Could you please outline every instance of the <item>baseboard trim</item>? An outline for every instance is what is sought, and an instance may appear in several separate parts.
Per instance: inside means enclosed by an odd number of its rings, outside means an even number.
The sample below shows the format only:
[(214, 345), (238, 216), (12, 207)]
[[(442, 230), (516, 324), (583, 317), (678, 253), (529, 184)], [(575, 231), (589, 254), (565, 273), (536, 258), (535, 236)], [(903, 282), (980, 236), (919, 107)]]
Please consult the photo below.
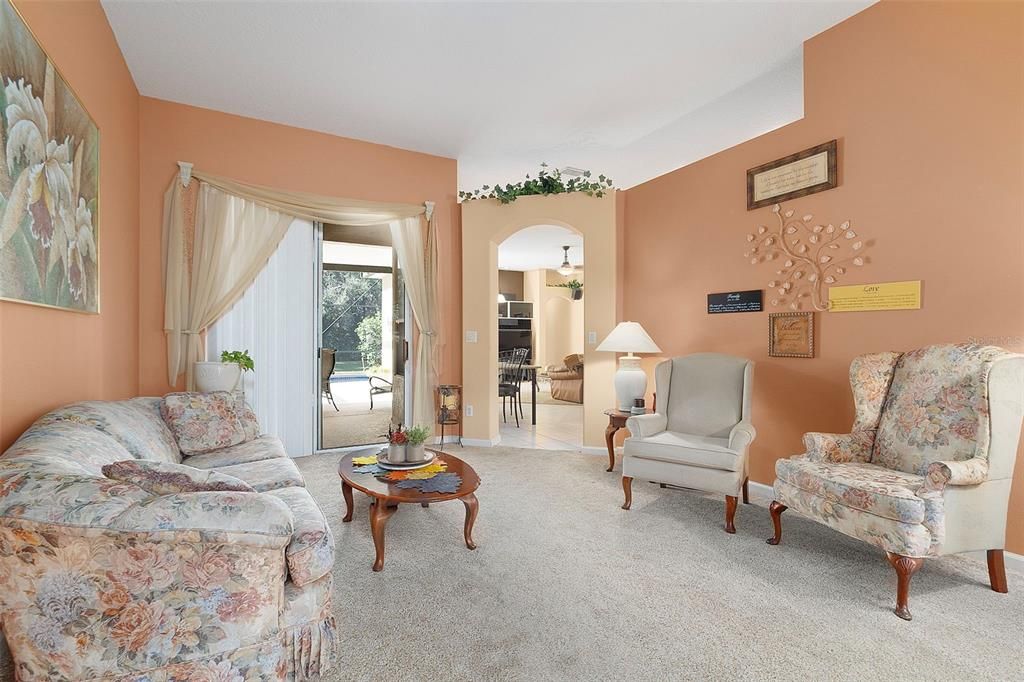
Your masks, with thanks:
[(748, 489), (751, 494), (760, 497), (768, 499), (774, 499), (774, 491), (772, 486), (751, 480), (748, 483)]
[(1017, 572), (1024, 574), (1024, 555), (1019, 554), (1007, 551), (1004, 551), (1004, 562), (1008, 567)]
[[(465, 440), (460, 438), (458, 435), (445, 435), (442, 443), (456, 444), (460, 442), (460, 441), (465, 442)], [(440, 437), (436, 436), (432, 439), (434, 444), (442, 444)]]
[[(1008, 569), (1024, 574), (1024, 555), (1008, 551), (1004, 551), (1004, 561)], [(774, 492), (772, 486), (753, 481), (749, 481), (748, 488), (752, 496), (762, 497), (769, 500), (774, 499)], [(972, 551), (962, 553), (962, 555), (982, 563), (987, 563), (986, 551)]]
[(465, 446), (478, 447), (494, 447), (500, 444), (500, 437), (495, 439), (485, 439), (463, 438), (461, 443)]
[[(1017, 554), (1009, 551), (1004, 550), (1004, 562), (1007, 569), (1016, 572), (1024, 574), (1024, 555)], [(971, 559), (987, 565), (987, 553), (983, 550), (962, 553), (962, 555)]]

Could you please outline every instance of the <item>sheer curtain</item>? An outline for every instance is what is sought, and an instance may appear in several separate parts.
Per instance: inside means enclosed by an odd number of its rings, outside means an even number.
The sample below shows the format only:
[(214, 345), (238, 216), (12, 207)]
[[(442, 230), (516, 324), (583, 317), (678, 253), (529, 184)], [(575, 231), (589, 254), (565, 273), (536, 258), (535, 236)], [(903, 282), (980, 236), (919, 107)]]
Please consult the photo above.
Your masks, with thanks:
[[(264, 266), (292, 222), (292, 216), (219, 190), (203, 182), (200, 186), (196, 205), (194, 233), (191, 240), (184, 226), (180, 185), (176, 182), (165, 198), (165, 224), (169, 218), (176, 229), (165, 233), (165, 330), (168, 334), (169, 379), (172, 386), (184, 371), (188, 390), (194, 390), (193, 362), (203, 360), (204, 352), (202, 333), (234, 304)], [(177, 268), (170, 265), (171, 257), (177, 257)]]
[(207, 330), (207, 360), (219, 360), (221, 350), (249, 350), (254, 360), (255, 372), (245, 372), (243, 380), (246, 399), (255, 411), (263, 431), (280, 437), (288, 454), (293, 457), (314, 453), (315, 414), (319, 394), (315, 376), (317, 343), (315, 337), (315, 242), (313, 224), (305, 220), (294, 220), (266, 265), (236, 303)]
[(438, 315), (436, 296), (436, 237), (433, 220), (429, 221), (426, 241), (424, 237), (419, 216), (389, 222), (392, 240), (405, 281), (407, 295), (412, 308), (419, 336), (416, 341), (413, 368), (413, 422), (418, 425), (433, 425), (434, 390), (437, 384), (436, 375), (435, 349), (437, 345)]

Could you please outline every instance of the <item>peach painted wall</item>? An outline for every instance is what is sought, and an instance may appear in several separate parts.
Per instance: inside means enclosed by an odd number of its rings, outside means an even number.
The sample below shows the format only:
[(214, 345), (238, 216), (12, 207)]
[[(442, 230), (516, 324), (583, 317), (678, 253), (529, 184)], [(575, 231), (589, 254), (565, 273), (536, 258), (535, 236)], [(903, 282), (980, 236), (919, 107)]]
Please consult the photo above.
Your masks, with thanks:
[(62, 404), (85, 399), (120, 399), (138, 394), (138, 299), (139, 121), (139, 95), (99, 2), (37, 2), (18, 0), (14, 2), (46, 52), (88, 109), (100, 129), (100, 181), (99, 230), (101, 315), (89, 315), (0, 301), (0, 451), (6, 448), (41, 414)]
[[(161, 227), (163, 195), (181, 160), (193, 162), (198, 169), (252, 183), (299, 191), (375, 201), (419, 203), (428, 200), (436, 201), (443, 339), (457, 340), (460, 334), (461, 244), (455, 193), (457, 184), (455, 160), (408, 151), (145, 97), (141, 98), (140, 275), (138, 285), (142, 305), (139, 322), (140, 354), (138, 370), (141, 394), (156, 395), (172, 390), (167, 384), (161, 272)], [(450, 341), (442, 347), (442, 382), (460, 383), (461, 378), (461, 347)], [(316, 106), (315, 100), (301, 106)]]
[[(848, 432), (854, 412), (846, 375), (851, 359), (859, 354), (890, 349), (905, 350), (935, 343), (981, 340), (1024, 353), (1024, 39), (1024, 5), (1017, 3), (925, 3), (881, 2), (805, 43), (805, 119), (629, 190), (624, 267), (625, 317), (641, 321), (667, 356), (713, 350), (756, 360), (754, 418), (759, 435), (752, 449), (751, 478), (771, 484), (776, 459), (802, 452), (801, 436), (805, 431)], [(869, 266), (846, 277), (844, 284), (923, 279), (923, 308), (915, 312), (818, 313), (818, 356), (814, 359), (767, 358), (767, 313), (706, 315), (706, 293), (764, 288), (776, 270), (766, 263), (754, 266), (741, 256), (747, 247), (745, 236), (760, 224), (771, 225), (771, 209), (745, 210), (745, 169), (838, 137), (840, 187), (784, 204), (835, 225), (848, 219), (861, 236), (872, 241)], [(1008, 531), (1008, 549), (1024, 554), (1024, 465), (1018, 463)]]

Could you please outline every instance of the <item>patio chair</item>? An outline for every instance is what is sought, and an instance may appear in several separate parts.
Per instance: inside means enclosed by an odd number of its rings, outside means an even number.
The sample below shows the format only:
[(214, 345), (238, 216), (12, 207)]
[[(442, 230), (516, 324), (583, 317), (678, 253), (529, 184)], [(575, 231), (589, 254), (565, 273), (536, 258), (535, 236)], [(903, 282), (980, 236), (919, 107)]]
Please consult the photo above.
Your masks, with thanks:
[(321, 365), (321, 386), (322, 396), (329, 401), (336, 411), (339, 411), (332, 394), (331, 387), (331, 378), (334, 372), (336, 350), (329, 348), (322, 348), (320, 353)]
[(368, 380), (369, 386), (370, 411), (374, 406), (373, 399), (374, 395), (393, 393), (393, 383), (379, 376), (369, 376)]

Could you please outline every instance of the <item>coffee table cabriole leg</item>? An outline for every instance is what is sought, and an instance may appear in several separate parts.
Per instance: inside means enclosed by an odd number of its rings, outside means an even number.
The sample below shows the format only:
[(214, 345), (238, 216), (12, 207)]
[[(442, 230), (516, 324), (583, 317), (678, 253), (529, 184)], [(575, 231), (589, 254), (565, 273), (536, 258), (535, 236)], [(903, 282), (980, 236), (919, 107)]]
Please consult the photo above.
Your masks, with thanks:
[(371, 531), (374, 543), (376, 556), (373, 566), (373, 571), (378, 572), (383, 570), (384, 562), (385, 539), (384, 537), (386, 525), (389, 518), (394, 515), (397, 510), (397, 506), (388, 506), (379, 499), (374, 499), (371, 509), (370, 518)]
[(342, 491), (346, 506), (346, 515), (342, 518), (343, 522), (350, 522), (353, 517), (354, 506), (353, 499), (353, 489), (348, 483), (342, 480)]
[(471, 493), (461, 498), (460, 498), (465, 506), (466, 512), (464, 531), (464, 538), (468, 549), (473, 550), (477, 548), (472, 538), (472, 531), (478, 511), (479, 504), (475, 494)]

